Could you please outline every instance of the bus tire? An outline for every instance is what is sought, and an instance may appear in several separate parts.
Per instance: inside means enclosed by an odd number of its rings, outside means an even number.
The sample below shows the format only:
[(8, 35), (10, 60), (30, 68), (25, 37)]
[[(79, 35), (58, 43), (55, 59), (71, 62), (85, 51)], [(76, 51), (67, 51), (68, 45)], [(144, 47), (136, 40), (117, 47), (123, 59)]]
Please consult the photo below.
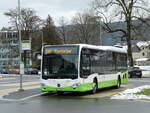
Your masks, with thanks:
[(98, 84), (96, 79), (93, 80), (92, 89), (92, 94), (95, 94), (96, 93), (98, 88)]
[(120, 75), (117, 80), (117, 83), (116, 87), (117, 89), (121, 87), (121, 82)]

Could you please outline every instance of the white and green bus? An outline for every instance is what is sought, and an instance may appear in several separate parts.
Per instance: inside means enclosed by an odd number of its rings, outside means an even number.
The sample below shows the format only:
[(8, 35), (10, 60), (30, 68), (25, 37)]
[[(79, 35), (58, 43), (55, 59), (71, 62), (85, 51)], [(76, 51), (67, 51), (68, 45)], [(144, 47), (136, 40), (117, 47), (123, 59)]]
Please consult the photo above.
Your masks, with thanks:
[(100, 88), (104, 88), (108, 87), (115, 86), (119, 88), (121, 84), (126, 83), (128, 82), (127, 61), (127, 53), (126, 49), (121, 48), (112, 46), (98, 46), (83, 44), (70, 44), (68, 45), (58, 45), (54, 46), (48, 45), (43, 47), (42, 51), (41, 70), (42, 68), (41, 81), (41, 90), (45, 92), (82, 92), (91, 91), (94, 93)]

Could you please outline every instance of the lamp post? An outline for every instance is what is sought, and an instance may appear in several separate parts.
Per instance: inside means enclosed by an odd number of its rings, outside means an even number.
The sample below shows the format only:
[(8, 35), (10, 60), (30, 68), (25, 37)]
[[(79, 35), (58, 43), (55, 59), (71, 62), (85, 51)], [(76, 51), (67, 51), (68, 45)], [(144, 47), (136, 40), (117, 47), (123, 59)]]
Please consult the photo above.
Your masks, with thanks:
[[(22, 52), (21, 39), (21, 11), (20, 4), (20, 0), (18, 0), (18, 20), (19, 24), (18, 27), (19, 41), (19, 57), (20, 71), (20, 86), (19, 91), (23, 91), (23, 88), (22, 81), (23, 83), (22, 78), (23, 73), (22, 72), (22, 68), (25, 68), (23, 67), (22, 58)], [(23, 71), (24, 71), (24, 70), (23, 69)]]

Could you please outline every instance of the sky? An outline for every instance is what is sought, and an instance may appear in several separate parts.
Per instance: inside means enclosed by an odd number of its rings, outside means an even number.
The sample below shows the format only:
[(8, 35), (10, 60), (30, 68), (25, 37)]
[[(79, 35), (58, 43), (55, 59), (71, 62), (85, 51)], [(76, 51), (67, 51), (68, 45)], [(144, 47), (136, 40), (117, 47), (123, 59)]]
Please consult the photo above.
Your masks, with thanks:
[[(31, 8), (37, 11), (37, 15), (44, 19), (46, 18), (48, 14), (52, 17), (56, 25), (58, 25), (60, 17), (64, 16), (69, 22), (71, 19), (75, 14), (76, 13), (80, 11), (88, 8), (89, 7), (92, 0), (20, 0), (21, 2), (21, 7), (26, 8)], [(9, 9), (13, 9), (17, 7), (18, 0), (0, 0), (0, 30), (3, 27), (8, 27), (12, 25), (9, 22), (9, 21), (8, 17), (4, 16), (4, 12), (8, 11)]]

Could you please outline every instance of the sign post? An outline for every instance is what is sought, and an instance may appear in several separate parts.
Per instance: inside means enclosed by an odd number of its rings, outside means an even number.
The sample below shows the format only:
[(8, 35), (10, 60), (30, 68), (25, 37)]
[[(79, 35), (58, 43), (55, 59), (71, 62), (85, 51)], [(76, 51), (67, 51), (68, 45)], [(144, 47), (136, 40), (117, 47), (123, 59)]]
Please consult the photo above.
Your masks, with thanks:
[(23, 88), (23, 78), (22, 80), (24, 73), (24, 63), (22, 62), (20, 62), (20, 89), (18, 90), (23, 91), (24, 91)]
[(19, 24), (18, 27), (19, 41), (19, 56), (20, 62), (19, 60), (20, 67), (20, 87), (19, 91), (24, 91), (22, 85), (23, 80), (22, 82), (22, 76), (24, 72), (22, 73), (21, 74), (22, 69), (21, 68), (23, 68), (23, 65), (21, 64), (22, 60), (22, 51), (21, 44), (22, 46), (21, 41), (21, 13), (20, 0), (18, 0), (18, 20)]

